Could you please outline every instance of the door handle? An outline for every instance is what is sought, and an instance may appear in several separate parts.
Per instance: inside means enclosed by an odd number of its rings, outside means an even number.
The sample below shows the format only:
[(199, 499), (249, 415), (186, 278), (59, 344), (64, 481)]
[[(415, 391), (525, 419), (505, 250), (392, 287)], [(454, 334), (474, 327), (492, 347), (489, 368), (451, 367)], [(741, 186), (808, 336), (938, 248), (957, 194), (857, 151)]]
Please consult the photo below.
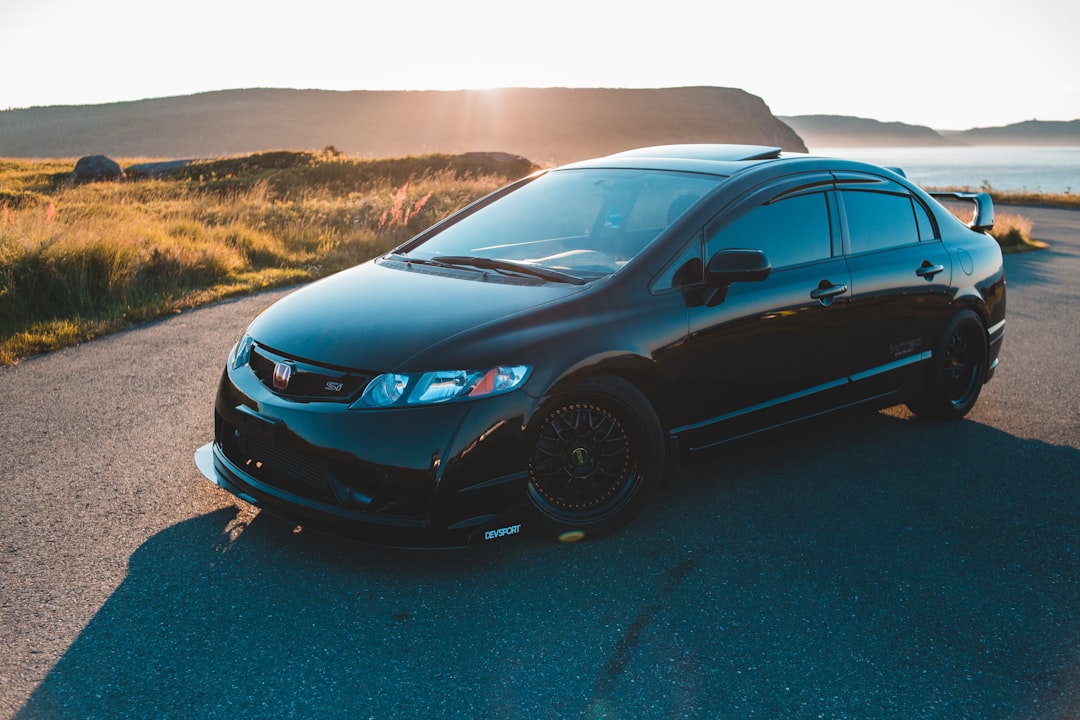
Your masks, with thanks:
[(935, 275), (944, 271), (945, 267), (939, 264), (934, 264), (929, 261), (923, 261), (923, 263), (916, 271), (917, 276), (925, 278), (928, 282), (932, 281)]
[(833, 298), (848, 291), (848, 285), (833, 285), (824, 279), (818, 287), (810, 292), (810, 298), (820, 301), (823, 306), (827, 306), (832, 303)]

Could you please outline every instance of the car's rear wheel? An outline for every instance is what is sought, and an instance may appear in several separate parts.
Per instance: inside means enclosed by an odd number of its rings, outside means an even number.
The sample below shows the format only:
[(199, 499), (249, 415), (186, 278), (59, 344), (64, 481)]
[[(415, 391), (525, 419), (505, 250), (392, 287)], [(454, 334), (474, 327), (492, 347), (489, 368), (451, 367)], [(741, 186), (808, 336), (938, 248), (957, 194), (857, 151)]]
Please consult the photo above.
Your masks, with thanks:
[(530, 505), (545, 534), (566, 541), (605, 535), (622, 526), (639, 512), (658, 484), (664, 464), (664, 444), (660, 423), (648, 399), (631, 383), (620, 377), (604, 375), (587, 379), (553, 398), (540, 413), (534, 427), (527, 493)]
[(907, 405), (913, 412), (921, 416), (936, 419), (948, 420), (961, 418), (971, 410), (979, 396), (986, 374), (988, 351), (986, 332), (981, 317), (972, 309), (963, 309), (954, 315), (944, 329), (935, 348), (922, 396)]

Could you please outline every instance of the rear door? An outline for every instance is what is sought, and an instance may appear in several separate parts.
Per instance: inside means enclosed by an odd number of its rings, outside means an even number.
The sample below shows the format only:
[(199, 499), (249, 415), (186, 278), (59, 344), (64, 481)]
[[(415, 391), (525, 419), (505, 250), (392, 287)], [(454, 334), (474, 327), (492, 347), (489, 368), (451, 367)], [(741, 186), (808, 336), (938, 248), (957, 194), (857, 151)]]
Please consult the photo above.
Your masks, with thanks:
[(939, 328), (948, 310), (952, 269), (951, 261), (930, 214), (919, 199), (898, 183), (877, 176), (847, 173), (837, 176), (838, 202), (841, 211), (844, 250), (851, 273), (851, 317), (853, 336), (851, 372), (861, 394), (885, 393), (897, 388), (914, 373), (922, 372), (922, 362), (929, 358)]

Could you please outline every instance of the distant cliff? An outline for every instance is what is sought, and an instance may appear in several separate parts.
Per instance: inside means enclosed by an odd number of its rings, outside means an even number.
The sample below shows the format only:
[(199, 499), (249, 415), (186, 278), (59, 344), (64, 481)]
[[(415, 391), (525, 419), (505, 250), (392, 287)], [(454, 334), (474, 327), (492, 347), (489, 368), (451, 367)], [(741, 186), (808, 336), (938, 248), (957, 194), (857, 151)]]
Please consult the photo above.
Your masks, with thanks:
[(1000, 127), (979, 128), (962, 131), (937, 131), (928, 127), (846, 116), (824, 115), (786, 116), (780, 118), (803, 138), (810, 149), (841, 147), (872, 147), (970, 145), (1080, 145), (1080, 119), (1068, 122), (1031, 121)]
[(977, 128), (947, 135), (968, 144), (1025, 145), (1080, 145), (1080, 120), (1064, 122), (1031, 120), (1002, 127)]
[(59, 106), (0, 111), (0, 157), (76, 157), (95, 153), (118, 157), (210, 157), (275, 149), (320, 150), (329, 145), (351, 156), (388, 157), (437, 152), (501, 151), (521, 155), (541, 164), (562, 163), (646, 145), (691, 142), (724, 142), (775, 145), (791, 151), (806, 151), (802, 138), (772, 114), (762, 99), (737, 89), (706, 87), (664, 89), (516, 89), (452, 91), (351, 91), (249, 89), (91, 106)]
[(845, 147), (913, 146), (932, 146), (961, 144), (945, 137), (929, 127), (855, 117), (830, 115), (806, 115), (780, 118), (801, 136), (811, 150), (818, 148)]

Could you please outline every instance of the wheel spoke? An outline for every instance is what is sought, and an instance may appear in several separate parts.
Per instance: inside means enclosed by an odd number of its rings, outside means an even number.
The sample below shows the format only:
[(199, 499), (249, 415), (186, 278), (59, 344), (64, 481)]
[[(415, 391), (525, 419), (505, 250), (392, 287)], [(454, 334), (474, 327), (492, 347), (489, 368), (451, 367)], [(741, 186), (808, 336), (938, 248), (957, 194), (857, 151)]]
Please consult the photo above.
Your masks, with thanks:
[(977, 385), (980, 365), (973, 341), (965, 331), (959, 330), (950, 337), (947, 347), (944, 368), (943, 384), (948, 400), (955, 405), (960, 405), (966, 402), (972, 391)]
[(962, 417), (973, 407), (979, 396), (987, 367), (988, 355), (985, 325), (975, 310), (967, 308), (958, 311), (949, 321), (937, 341), (922, 394), (907, 401), (908, 407), (918, 415), (934, 419), (953, 420)]
[(600, 406), (589, 404), (572, 404), (555, 411), (542, 426), (530, 466), (531, 483), (544, 499), (560, 512), (593, 512), (601, 508), (627, 484), (635, 465), (631, 461), (631, 446), (626, 430), (612, 412)]

